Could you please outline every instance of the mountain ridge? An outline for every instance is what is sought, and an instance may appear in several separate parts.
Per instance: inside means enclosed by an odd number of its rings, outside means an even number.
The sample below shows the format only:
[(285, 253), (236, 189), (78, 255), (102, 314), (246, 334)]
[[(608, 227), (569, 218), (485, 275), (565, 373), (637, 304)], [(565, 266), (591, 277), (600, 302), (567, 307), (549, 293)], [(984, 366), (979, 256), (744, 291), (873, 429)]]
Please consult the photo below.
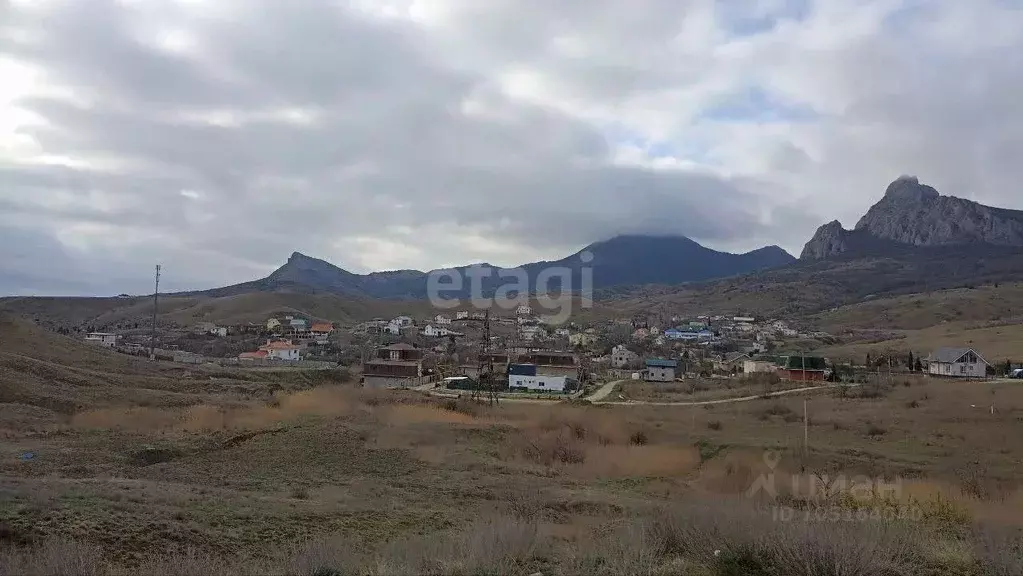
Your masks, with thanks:
[(975, 246), (980, 253), (994, 246), (1009, 247), (1023, 247), (1023, 211), (987, 206), (974, 201), (948, 195), (942, 195), (933, 187), (923, 184), (914, 176), (901, 176), (887, 186), (884, 196), (860, 218), (853, 229), (845, 229), (838, 220), (821, 225), (799, 255), (801, 260), (823, 259), (846, 253), (869, 255), (883, 254), (900, 246), (925, 247), (950, 246)]
[[(778, 246), (767, 246), (740, 254), (712, 250), (685, 236), (632, 234), (619, 236), (593, 243), (562, 259), (527, 263), (517, 267), (525, 271), (530, 281), (535, 281), (542, 270), (558, 267), (565, 273), (552, 279), (558, 281), (544, 288), (559, 290), (567, 280), (569, 289), (576, 289), (582, 285), (584, 268), (592, 266), (593, 288), (651, 284), (677, 284), (727, 277), (789, 264), (797, 260)], [(496, 271), (502, 268), (483, 263), (428, 271), (410, 270), (377, 271), (365, 274), (356, 274), (320, 259), (295, 251), (283, 265), (264, 278), (224, 287), (178, 294), (225, 296), (256, 291), (276, 291), (308, 293), (321, 292), (371, 298), (423, 298), (427, 296), (427, 282), (431, 275), (447, 272), (463, 272), (472, 266), (488, 266)], [(484, 293), (491, 292), (500, 282), (500, 278), (483, 281)], [(592, 261), (582, 258), (587, 252)], [(456, 289), (451, 295), (460, 295)]]

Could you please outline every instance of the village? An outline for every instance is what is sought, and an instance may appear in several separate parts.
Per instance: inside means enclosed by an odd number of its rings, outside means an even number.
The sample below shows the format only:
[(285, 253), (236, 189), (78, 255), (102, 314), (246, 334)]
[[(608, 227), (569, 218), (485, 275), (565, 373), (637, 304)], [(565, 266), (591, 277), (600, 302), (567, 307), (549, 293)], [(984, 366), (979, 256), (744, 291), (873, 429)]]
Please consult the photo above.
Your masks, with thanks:
[(968, 347), (935, 349), (922, 356), (883, 356), (860, 358), (826, 358), (813, 352), (838, 340), (836, 336), (781, 320), (742, 315), (702, 314), (691, 317), (645, 315), (584, 323), (552, 324), (525, 304), (501, 316), (478, 310), (464, 310), (422, 318), (405, 315), (347, 325), (292, 314), (268, 317), (265, 322), (233, 325), (200, 322), (190, 327), (162, 327), (158, 338), (144, 327), (112, 332), (88, 332), (84, 341), (121, 352), (194, 365), (235, 366), (254, 369), (342, 369), (365, 387), (465, 391), (479, 389), (482, 374), (497, 391), (513, 395), (524, 393), (553, 399), (583, 394), (604, 383), (629, 380), (656, 383), (699, 381), (710, 387), (720, 380), (751, 379), (773, 383), (776, 390), (785, 389), (785, 383), (861, 382), (873, 372), (918, 372), (949, 378), (1023, 377), (1021, 366), (988, 363), (980, 352)]

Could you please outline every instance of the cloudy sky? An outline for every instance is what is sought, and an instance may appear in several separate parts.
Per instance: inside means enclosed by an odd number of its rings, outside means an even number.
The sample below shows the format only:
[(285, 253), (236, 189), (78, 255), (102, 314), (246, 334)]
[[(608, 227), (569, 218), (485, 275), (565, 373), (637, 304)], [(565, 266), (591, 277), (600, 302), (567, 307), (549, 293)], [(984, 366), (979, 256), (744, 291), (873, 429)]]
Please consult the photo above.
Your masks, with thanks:
[(262, 277), (297, 250), (355, 271), (434, 267), (480, 261), (509, 265), (566, 255), (595, 240), (627, 232), (682, 233), (718, 250), (743, 251), (774, 243), (796, 254), (818, 225), (838, 217), (848, 227), (904, 172), (944, 192), (996, 205), (1023, 209), (1023, 0), (121, 0), (0, 0), (0, 294), (103, 294), (150, 291), (152, 266), (161, 262), (167, 289), (207, 288)]

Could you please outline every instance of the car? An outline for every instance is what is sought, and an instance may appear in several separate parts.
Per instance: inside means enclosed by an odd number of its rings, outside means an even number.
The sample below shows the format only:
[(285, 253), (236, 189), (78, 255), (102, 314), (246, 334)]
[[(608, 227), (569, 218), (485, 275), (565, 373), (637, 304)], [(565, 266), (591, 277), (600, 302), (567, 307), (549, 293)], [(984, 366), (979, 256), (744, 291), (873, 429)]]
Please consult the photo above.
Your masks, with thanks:
[(1023, 369), (1014, 369), (1010, 374), (1010, 378), (1019, 379), (1023, 379)]

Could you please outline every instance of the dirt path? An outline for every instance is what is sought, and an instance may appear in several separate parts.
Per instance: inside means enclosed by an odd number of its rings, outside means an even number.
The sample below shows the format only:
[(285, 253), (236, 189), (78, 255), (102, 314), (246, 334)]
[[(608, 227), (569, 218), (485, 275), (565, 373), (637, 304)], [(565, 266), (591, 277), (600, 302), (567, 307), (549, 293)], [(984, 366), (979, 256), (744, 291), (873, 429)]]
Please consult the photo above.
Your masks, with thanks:
[[(825, 385), (799, 388), (775, 392), (765, 395), (756, 395), (734, 398), (730, 398), (714, 400), (693, 402), (663, 402), (641, 401), (592, 401), (593, 404), (604, 405), (612, 405), (629, 406), (633, 405), (640, 406), (644, 405), (651, 406), (693, 406), (712, 405), (751, 401), (759, 399), (771, 398), (784, 395), (836, 388), (842, 385), (830, 384), (832, 385)], [(853, 387), (858, 386), (858, 384), (851, 384), (847, 387)], [(602, 388), (598, 393), (604, 389)]]
[(627, 380), (617, 380), (606, 383), (599, 388), (592, 394), (584, 399), (596, 403), (602, 400), (611, 394), (616, 385)]

